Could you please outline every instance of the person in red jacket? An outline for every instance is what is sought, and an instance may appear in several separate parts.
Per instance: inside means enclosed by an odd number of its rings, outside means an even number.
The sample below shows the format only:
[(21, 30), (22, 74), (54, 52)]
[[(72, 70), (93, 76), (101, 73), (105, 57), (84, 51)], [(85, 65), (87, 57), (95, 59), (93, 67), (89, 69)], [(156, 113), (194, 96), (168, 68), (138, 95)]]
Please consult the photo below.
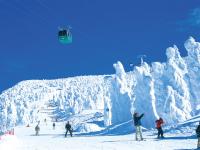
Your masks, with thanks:
[(159, 119), (155, 121), (156, 123), (156, 127), (158, 131), (158, 135), (157, 138), (160, 138), (160, 134), (162, 139), (163, 137), (164, 139), (163, 133), (162, 126), (164, 123), (163, 119), (160, 117)]

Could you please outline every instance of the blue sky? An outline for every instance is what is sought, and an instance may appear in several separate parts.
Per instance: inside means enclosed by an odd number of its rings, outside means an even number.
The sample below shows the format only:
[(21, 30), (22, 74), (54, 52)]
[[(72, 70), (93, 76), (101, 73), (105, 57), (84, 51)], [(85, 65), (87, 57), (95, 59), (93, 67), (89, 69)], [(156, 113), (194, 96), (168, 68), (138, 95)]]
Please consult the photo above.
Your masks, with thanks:
[[(149, 62), (166, 60), (165, 51), (166, 48), (175, 44), (179, 47), (182, 56), (186, 56), (186, 52), (183, 46), (184, 41), (191, 35), (198, 41), (200, 40), (199, 36), (200, 32), (200, 2), (197, 0), (153, 0), (149, 1), (145, 0), (73, 0), (60, 0), (56, 1), (50, 0), (0, 0), (0, 71), (0, 91), (4, 90), (23, 80), (36, 79), (53, 79), (60, 78), (83, 75), (110, 74), (115, 73), (112, 64), (119, 60), (123, 63), (126, 71), (131, 71), (130, 62), (137, 66), (140, 61), (137, 57), (142, 54), (148, 55), (145, 61)], [(64, 45), (60, 43), (57, 38), (58, 27), (72, 26), (73, 44)]]

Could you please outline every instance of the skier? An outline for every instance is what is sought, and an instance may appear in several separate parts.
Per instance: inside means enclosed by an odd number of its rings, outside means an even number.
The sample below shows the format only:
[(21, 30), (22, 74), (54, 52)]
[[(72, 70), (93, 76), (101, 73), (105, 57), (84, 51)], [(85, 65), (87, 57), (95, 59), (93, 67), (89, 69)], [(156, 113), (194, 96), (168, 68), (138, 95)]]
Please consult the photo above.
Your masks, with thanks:
[(35, 128), (36, 134), (37, 137), (39, 134), (40, 128), (38, 123)]
[(72, 138), (72, 128), (69, 122), (70, 121), (68, 121), (65, 126), (66, 131), (65, 136), (66, 138), (67, 136), (68, 130)]
[(162, 139), (163, 138), (165, 137), (163, 135), (162, 124), (164, 124), (164, 122), (162, 118), (160, 117), (159, 119), (155, 121), (157, 130), (158, 130), (158, 133), (157, 138), (160, 138), (160, 134)]
[(47, 126), (47, 119), (45, 117), (44, 121)]
[(199, 124), (196, 130), (197, 138), (198, 138), (197, 149), (200, 149), (200, 121)]
[(141, 123), (141, 119), (144, 115), (145, 114), (141, 114), (139, 117), (139, 115), (136, 111), (133, 116), (134, 122), (136, 132), (135, 137), (137, 142), (138, 140), (138, 135), (139, 135), (141, 140), (143, 140), (142, 134)]
[(55, 122), (53, 122), (53, 130), (55, 130)]

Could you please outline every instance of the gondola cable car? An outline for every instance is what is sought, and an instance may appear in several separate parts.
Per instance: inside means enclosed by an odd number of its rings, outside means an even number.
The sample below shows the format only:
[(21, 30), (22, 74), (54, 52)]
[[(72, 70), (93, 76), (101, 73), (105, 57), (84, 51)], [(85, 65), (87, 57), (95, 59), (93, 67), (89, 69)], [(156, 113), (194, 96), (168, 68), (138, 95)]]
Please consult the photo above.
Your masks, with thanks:
[(58, 34), (58, 38), (60, 42), (60, 43), (64, 44), (68, 44), (72, 43), (72, 35), (70, 29), (72, 28), (59, 28)]

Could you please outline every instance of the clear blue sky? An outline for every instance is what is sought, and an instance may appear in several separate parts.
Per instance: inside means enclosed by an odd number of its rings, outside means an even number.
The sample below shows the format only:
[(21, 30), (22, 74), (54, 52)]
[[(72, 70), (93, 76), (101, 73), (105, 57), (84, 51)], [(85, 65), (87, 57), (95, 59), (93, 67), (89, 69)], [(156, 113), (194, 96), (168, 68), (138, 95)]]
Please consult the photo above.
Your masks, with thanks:
[[(200, 27), (200, 0), (118, 0), (26, 0), (0, 0), (0, 91), (4, 90), (23, 80), (34, 79), (51, 79), (83, 75), (110, 74), (115, 73), (112, 64), (119, 60), (124, 64), (126, 71), (131, 71), (130, 62), (137, 66), (139, 63), (138, 55), (143, 54), (147, 55), (146, 62), (166, 61), (165, 49), (176, 44), (180, 49), (182, 56), (187, 55), (183, 46), (184, 41), (191, 35), (199, 41)], [(67, 26), (72, 26), (73, 44), (65, 45), (60, 44), (57, 38), (58, 27)]]

